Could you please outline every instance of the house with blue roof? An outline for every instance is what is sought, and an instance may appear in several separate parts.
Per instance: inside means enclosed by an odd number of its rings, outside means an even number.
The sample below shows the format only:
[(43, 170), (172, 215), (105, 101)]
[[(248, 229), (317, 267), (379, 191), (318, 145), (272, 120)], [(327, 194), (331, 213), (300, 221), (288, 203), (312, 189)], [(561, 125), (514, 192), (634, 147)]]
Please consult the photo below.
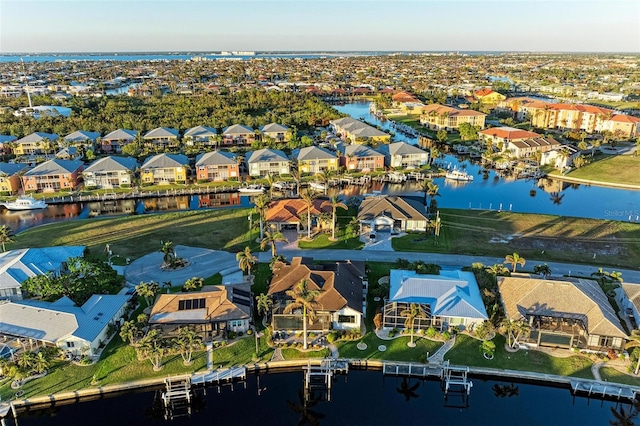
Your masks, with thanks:
[(84, 355), (93, 356), (106, 341), (110, 325), (115, 327), (124, 314), (129, 299), (128, 295), (107, 295), (100, 294), (94, 295), (81, 306), (76, 306), (71, 299), (64, 297), (54, 302), (48, 302), (32, 300), (16, 301), (0, 301), (0, 333), (11, 336), (32, 341), (38, 346), (56, 346), (74, 356)]
[(440, 331), (444, 331), (454, 326), (471, 329), (475, 325), (488, 319), (478, 286), (473, 273), (459, 270), (444, 270), (438, 275), (419, 274), (415, 271), (403, 270), (390, 270), (390, 289), (389, 298), (385, 302), (383, 313), (383, 328), (388, 329), (396, 328), (403, 329), (407, 317), (401, 313), (410, 308), (411, 303), (420, 305), (426, 314), (425, 318), (416, 318), (414, 322), (414, 329), (425, 329), (432, 327)]

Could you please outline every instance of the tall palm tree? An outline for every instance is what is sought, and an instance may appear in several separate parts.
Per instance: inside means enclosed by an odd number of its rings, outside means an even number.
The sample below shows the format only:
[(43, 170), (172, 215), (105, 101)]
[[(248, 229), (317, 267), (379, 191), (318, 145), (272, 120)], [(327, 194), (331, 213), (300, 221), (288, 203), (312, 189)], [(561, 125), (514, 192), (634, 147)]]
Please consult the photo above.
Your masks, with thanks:
[(505, 261), (502, 263), (511, 264), (512, 266), (512, 272), (516, 272), (516, 268), (518, 264), (519, 264), (524, 267), (526, 262), (526, 260), (518, 255), (520, 254), (514, 252), (513, 254), (505, 256)]
[(34, 369), (36, 373), (40, 374), (42, 373), (49, 368), (50, 363), (43, 352), (38, 352), (33, 361), (33, 369)]
[(256, 263), (257, 259), (251, 252), (250, 246), (246, 246), (244, 250), (236, 254), (236, 259), (239, 263), (238, 266), (243, 272), (247, 271), (249, 276), (251, 274), (251, 270), (252, 266)]
[(289, 242), (280, 231), (264, 231), (264, 237), (260, 243), (260, 250), (264, 250), (268, 244), (271, 246), (272, 257), (277, 257), (276, 246), (276, 242)]
[(336, 215), (336, 209), (339, 208), (346, 210), (348, 210), (348, 208), (345, 204), (338, 200), (337, 196), (333, 196), (330, 200), (331, 205), (332, 209), (332, 235), (331, 239), (335, 241)]
[(315, 192), (309, 189), (305, 189), (300, 195), (307, 205), (307, 237), (310, 241), (311, 237), (311, 209), (313, 202), (317, 195), (316, 196)]
[[(630, 340), (625, 346), (625, 349), (628, 350), (632, 348), (639, 347), (640, 347), (640, 330), (636, 329), (631, 331)], [(640, 369), (640, 356), (639, 354), (634, 374), (637, 375)]]
[(157, 329), (151, 329), (138, 343), (137, 350), (142, 358), (148, 358), (152, 364), (154, 371), (159, 371), (162, 367), (162, 358), (167, 352), (167, 348), (165, 342), (160, 333)]
[(405, 327), (410, 329), (410, 341), (409, 346), (414, 348), (414, 343), (413, 339), (414, 335), (414, 324), (416, 318), (427, 318), (427, 314), (423, 308), (419, 304), (415, 303), (411, 303), (408, 309), (404, 309), (404, 310), (400, 312), (400, 316), (406, 318), (404, 325)]
[(2, 252), (6, 252), (5, 246), (7, 243), (11, 243), (16, 242), (11, 238), (15, 235), (14, 234), (12, 230), (9, 226), (3, 224), (0, 228), (0, 243), (2, 246)]
[(296, 194), (300, 194), (300, 186), (302, 178), (302, 173), (300, 169), (297, 165), (292, 165), (294, 166), (290, 166), (290, 173), (296, 183)]
[(266, 213), (270, 200), (266, 194), (261, 194), (263, 195), (258, 196), (254, 201), (255, 208), (259, 215), (260, 223), (260, 239), (262, 240), (264, 237), (264, 221)]
[(171, 241), (167, 241), (165, 242), (164, 242), (160, 250), (163, 254), (163, 261), (165, 264), (169, 264), (175, 257), (175, 251), (173, 243)]
[(194, 349), (195, 350), (201, 349), (203, 346), (202, 339), (192, 327), (185, 326), (180, 328), (178, 331), (178, 335), (174, 342), (182, 357), (184, 366), (191, 365), (192, 361), (191, 360)]
[(263, 293), (256, 296), (256, 309), (259, 315), (267, 317), (273, 306), (273, 302), (272, 298), (268, 295)]
[(322, 306), (315, 300), (320, 296), (321, 292), (317, 290), (310, 290), (308, 286), (308, 281), (303, 279), (291, 289), (285, 292), (293, 301), (284, 308), (283, 313), (288, 314), (292, 313), (295, 309), (302, 309), (303, 317), (303, 347), (306, 351), (308, 347), (307, 336), (307, 316), (312, 323), (314, 323), (316, 316), (316, 309)]
[(155, 298), (159, 291), (159, 285), (155, 282), (152, 281), (147, 283), (143, 282), (136, 286), (135, 288), (138, 295), (144, 298), (148, 306), (152, 305)]

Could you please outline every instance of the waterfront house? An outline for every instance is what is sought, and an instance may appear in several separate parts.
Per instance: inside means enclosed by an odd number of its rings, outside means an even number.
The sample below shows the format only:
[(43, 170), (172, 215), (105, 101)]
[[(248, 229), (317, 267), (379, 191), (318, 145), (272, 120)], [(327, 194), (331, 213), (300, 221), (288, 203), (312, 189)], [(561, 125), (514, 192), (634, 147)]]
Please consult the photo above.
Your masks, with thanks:
[(28, 171), (22, 177), (22, 184), (25, 192), (35, 191), (40, 192), (72, 191), (78, 188), (82, 180), (81, 173), (84, 169), (84, 165), (82, 161), (53, 159), (43, 163)]
[(269, 284), (268, 292), (274, 299), (274, 306), (272, 318), (272, 330), (303, 330), (303, 317), (301, 309), (288, 314), (283, 313), (284, 308), (293, 301), (286, 294), (286, 290), (291, 290), (303, 280), (307, 281), (308, 289), (321, 292), (319, 296), (315, 298), (317, 304), (316, 311), (316, 321), (307, 325), (309, 330), (322, 331), (352, 329), (359, 330), (366, 310), (365, 298), (366, 294), (366, 275), (364, 262), (346, 260), (323, 264), (313, 264), (313, 259), (304, 257), (293, 257), (289, 263), (277, 261), (273, 267), (273, 275)]
[(637, 325), (640, 325), (640, 284), (632, 283), (622, 283), (620, 287), (614, 290), (616, 294), (616, 301), (620, 309), (620, 313)]
[(52, 134), (41, 132), (35, 132), (13, 142), (13, 152), (16, 156), (29, 155), (35, 155), (44, 153), (51, 151), (58, 138), (58, 134)]
[[(280, 231), (286, 229), (295, 229), (299, 232), (306, 230), (308, 223), (306, 218), (308, 205), (304, 200), (299, 198), (282, 199), (271, 202), (268, 206), (265, 216), (265, 222), (267, 227)], [(323, 214), (330, 214), (332, 211), (331, 203), (326, 199), (312, 199), (310, 212), (311, 216), (311, 224), (312, 228), (318, 225), (318, 218)]]
[(503, 126), (505, 127), (497, 127), (485, 129), (478, 132), (479, 139), (490, 145), (494, 145), (501, 151), (506, 150), (509, 143), (512, 142), (522, 141), (528, 139), (535, 139), (541, 137), (541, 135), (537, 133), (511, 127)]
[(260, 132), (266, 137), (271, 139), (277, 142), (288, 142), (291, 138), (291, 130), (286, 126), (275, 123), (270, 123), (260, 128)]
[(473, 126), (477, 126), (482, 130), (485, 126), (485, 122), (486, 114), (476, 111), (468, 109), (460, 109), (438, 104), (430, 104), (422, 108), (422, 112), (419, 123), (433, 130), (439, 130), (443, 129), (448, 131), (453, 130), (459, 131), (460, 124), (467, 123)]
[(213, 128), (205, 126), (198, 126), (187, 129), (184, 134), (184, 144), (187, 146), (192, 146), (195, 144), (199, 144), (207, 146), (215, 146), (216, 144), (217, 131)]
[(125, 295), (106, 295), (100, 294), (91, 296), (82, 306), (76, 306), (72, 300), (67, 297), (63, 297), (54, 302), (47, 302), (34, 300), (12, 301), (0, 302), (0, 333), (6, 335), (28, 340), (35, 343), (36, 347), (45, 346), (56, 346), (64, 352), (73, 356), (93, 356), (106, 341), (109, 331), (114, 332), (118, 323), (125, 313), (129, 297)]
[(296, 161), (298, 169), (303, 173), (317, 174), (326, 171), (334, 171), (338, 170), (338, 159), (336, 154), (326, 149), (315, 146), (307, 147), (293, 150), (292, 154), (292, 158)]
[(526, 321), (532, 327), (528, 337), (521, 340), (525, 343), (538, 346), (569, 348), (574, 347), (598, 351), (617, 350), (623, 350), (627, 336), (616, 314), (604, 292), (596, 281), (587, 279), (566, 277), (549, 279), (528, 277), (498, 277), (498, 287), (507, 318)]
[(277, 176), (290, 174), (290, 161), (286, 155), (281, 150), (267, 149), (262, 149), (254, 151), (249, 151), (244, 158), (248, 168), (248, 174), (253, 177), (264, 177), (268, 175)]
[(132, 183), (134, 173), (138, 165), (137, 161), (131, 157), (108, 156), (97, 160), (84, 170), (83, 175), (85, 186), (87, 188), (108, 189), (124, 187), (130, 187)]
[(414, 145), (409, 144), (405, 142), (397, 142), (387, 145), (383, 145), (377, 148), (377, 151), (385, 156), (385, 164), (387, 167), (398, 168), (418, 168), (429, 163), (429, 152), (426, 151)]
[(57, 247), (34, 248), (11, 250), (6, 252), (0, 253), (0, 299), (22, 300), (21, 283), (31, 277), (50, 273), (54, 275), (59, 275), (65, 267), (63, 266), (70, 258), (83, 257), (85, 250), (85, 246), (55, 246)]
[(361, 230), (366, 231), (378, 232), (382, 231), (391, 232), (424, 231), (429, 221), (426, 215), (426, 207), (423, 201), (418, 198), (386, 195), (382, 196), (370, 196), (365, 198), (360, 205), (358, 212), (357, 218), (360, 223)]
[(120, 153), (123, 146), (133, 142), (136, 138), (138, 136), (138, 132), (134, 130), (118, 129), (104, 136), (101, 140), (101, 147), (102, 151), (109, 153)]
[(163, 150), (167, 148), (176, 147), (179, 143), (178, 139), (179, 133), (177, 129), (162, 127), (158, 127), (147, 132), (143, 137), (146, 146), (150, 147), (158, 151)]
[(365, 145), (348, 145), (339, 149), (341, 153), (340, 164), (347, 171), (367, 172), (384, 169), (385, 156), (377, 151)]
[(100, 133), (81, 130), (78, 130), (67, 135), (63, 137), (64, 142), (75, 146), (82, 145), (88, 148), (94, 149), (94, 145), (100, 137)]
[(572, 166), (574, 160), (582, 153), (578, 149), (570, 145), (559, 145), (559, 146), (551, 150), (543, 152), (540, 162), (541, 166), (549, 164), (559, 170), (564, 170)]
[(215, 151), (199, 154), (196, 158), (195, 168), (197, 181), (200, 182), (226, 181), (230, 179), (236, 179), (240, 176), (239, 165), (237, 159), (237, 155), (232, 153), (219, 151)]
[(223, 285), (205, 286), (201, 291), (193, 292), (166, 294), (160, 294), (153, 305), (149, 317), (149, 323), (151, 327), (160, 329), (168, 334), (175, 333), (180, 327), (191, 326), (206, 341), (211, 341), (217, 337), (226, 338), (228, 332), (245, 332), (249, 329), (251, 318), (253, 298), (249, 284), (235, 284), (231, 285)]
[(235, 124), (224, 129), (223, 134), (223, 141), (222, 139), (223, 146), (250, 146), (254, 142), (255, 138), (255, 133), (253, 128), (239, 124)]
[(160, 154), (147, 158), (141, 166), (141, 181), (143, 185), (149, 185), (156, 184), (160, 185), (167, 184), (186, 183), (189, 171), (189, 163), (188, 159), (185, 155), (175, 154), (168, 154)]
[(551, 137), (536, 137), (538, 138), (533, 138), (513, 140), (509, 140), (503, 146), (503, 152), (508, 153), (511, 157), (518, 158), (524, 158), (534, 156), (536, 152), (546, 153), (553, 150), (557, 150), (562, 145), (558, 141)]
[(439, 275), (420, 274), (415, 271), (391, 269), (390, 274), (390, 287), (389, 298), (385, 301), (383, 311), (383, 328), (388, 329), (398, 328), (403, 330), (407, 317), (401, 313), (410, 308), (411, 304), (416, 304), (420, 306), (425, 314), (423, 318), (415, 318), (413, 330), (425, 330), (431, 327), (440, 331), (444, 331), (456, 326), (466, 329), (470, 329), (488, 319), (479, 288), (473, 273), (459, 270), (442, 270)]
[(391, 135), (367, 124), (360, 120), (353, 119), (352, 117), (345, 117), (340, 119), (330, 120), (330, 126), (334, 132), (344, 140), (353, 143), (359, 143), (370, 142), (376, 144), (388, 144), (390, 141)]
[(22, 190), (20, 173), (26, 169), (27, 165), (22, 163), (0, 163), (0, 193), (5, 195), (18, 193), (21, 188)]

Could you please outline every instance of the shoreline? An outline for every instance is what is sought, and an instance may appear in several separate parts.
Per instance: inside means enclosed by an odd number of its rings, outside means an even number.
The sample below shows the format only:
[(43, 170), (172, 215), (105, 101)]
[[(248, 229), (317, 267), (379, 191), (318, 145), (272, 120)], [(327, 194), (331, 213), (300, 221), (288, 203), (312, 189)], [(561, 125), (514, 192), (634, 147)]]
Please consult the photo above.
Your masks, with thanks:
[(592, 180), (572, 177), (571, 176), (563, 175), (549, 174), (547, 178), (555, 179), (571, 183), (574, 183), (586, 185), (615, 188), (640, 191), (640, 185), (628, 184), (611, 182), (599, 181)]

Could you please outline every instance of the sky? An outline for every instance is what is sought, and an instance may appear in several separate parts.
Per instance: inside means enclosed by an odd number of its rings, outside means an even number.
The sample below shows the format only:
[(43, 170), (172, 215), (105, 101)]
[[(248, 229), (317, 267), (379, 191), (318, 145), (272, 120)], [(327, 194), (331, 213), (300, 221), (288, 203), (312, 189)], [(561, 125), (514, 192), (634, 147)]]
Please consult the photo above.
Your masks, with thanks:
[(189, 51), (194, 52), (212, 52), (225, 50), (276, 51), (532, 51), (555, 52), (640, 52), (640, 0), (604, 0), (592, 1), (570, 0), (546, 1), (531, 0), (457, 1), (416, 0), (410, 1), (345, 0), (245, 1), (168, 1), (136, 0), (114, 1), (86, 0), (64, 1), (0, 0), (0, 53)]

